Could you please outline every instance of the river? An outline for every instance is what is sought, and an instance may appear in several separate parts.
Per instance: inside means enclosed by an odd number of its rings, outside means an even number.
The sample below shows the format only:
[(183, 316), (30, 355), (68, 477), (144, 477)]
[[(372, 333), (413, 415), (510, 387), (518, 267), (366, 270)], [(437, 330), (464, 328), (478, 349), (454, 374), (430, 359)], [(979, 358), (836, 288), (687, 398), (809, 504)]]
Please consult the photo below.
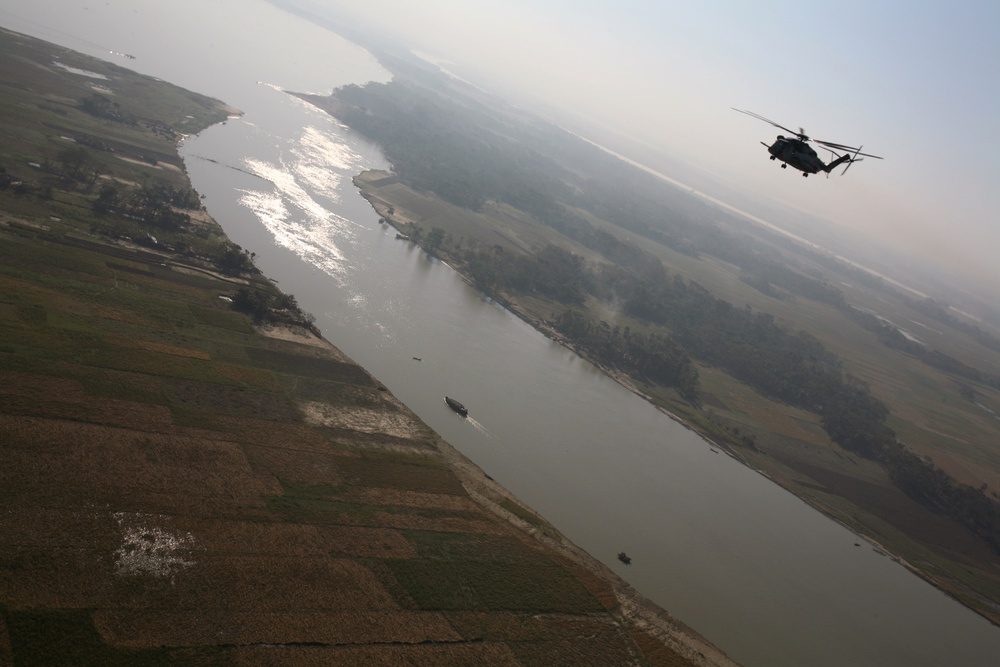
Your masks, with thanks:
[[(633, 585), (745, 665), (994, 665), (1000, 655), (1000, 631), (763, 477), (710, 448), (706, 442), (466, 285), (453, 270), (393, 236), (351, 185), (351, 176), (366, 168), (387, 168), (379, 149), (282, 89), (321, 93), (346, 83), (388, 79), (389, 75), (361, 48), (259, 0), (179, 1), (152, 8), (137, 0), (70, 8), (54, 0), (41, 0), (14, 10), (0, 9), (0, 24), (106, 58), (112, 51), (136, 56), (119, 64), (225, 100), (246, 113), (185, 140), (181, 149), (189, 173), (207, 208), (235, 242), (257, 253), (258, 266), (315, 317), (326, 337), (380, 380), (444, 438), (536, 510), (573, 541), (609, 565)], [(470, 419), (459, 418), (442, 403), (448, 393), (469, 407)], [(628, 568), (614, 558), (623, 549), (634, 559)]]

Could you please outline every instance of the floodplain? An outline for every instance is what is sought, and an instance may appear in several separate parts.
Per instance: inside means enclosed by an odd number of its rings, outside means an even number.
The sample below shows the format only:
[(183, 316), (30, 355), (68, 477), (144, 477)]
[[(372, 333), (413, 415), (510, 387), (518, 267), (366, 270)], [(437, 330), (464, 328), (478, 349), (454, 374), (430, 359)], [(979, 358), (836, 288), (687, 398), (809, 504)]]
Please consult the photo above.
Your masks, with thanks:
[[(177, 192), (189, 187), (174, 146), (179, 138), (235, 113), (224, 104), (21, 35), (0, 30), (0, 112), (9, 120), (0, 131), (0, 164), (6, 177), (0, 193), (0, 461), (0, 662), (21, 665), (137, 664), (432, 664), (437, 665), (730, 664), (725, 656), (586, 556), (444, 442), (372, 377), (319, 335), (306, 315), (275, 287), (197, 206), (158, 207), (160, 228), (118, 212), (137, 208), (135, 192), (162, 180)], [(95, 94), (122, 104), (88, 110), (82, 101)]]

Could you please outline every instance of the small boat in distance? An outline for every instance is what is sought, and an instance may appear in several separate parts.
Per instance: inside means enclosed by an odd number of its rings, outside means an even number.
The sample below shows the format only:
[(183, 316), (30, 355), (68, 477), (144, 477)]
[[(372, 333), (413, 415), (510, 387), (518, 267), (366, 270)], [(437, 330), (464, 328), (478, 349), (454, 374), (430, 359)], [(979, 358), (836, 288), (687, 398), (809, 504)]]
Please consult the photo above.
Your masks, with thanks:
[(619, 552), (617, 556), (620, 561), (626, 565), (630, 565), (632, 559), (624, 552)]
[(467, 416), (468, 412), (467, 408), (463, 404), (456, 400), (447, 396), (446, 395), (445, 401), (448, 406), (457, 413), (464, 417)]

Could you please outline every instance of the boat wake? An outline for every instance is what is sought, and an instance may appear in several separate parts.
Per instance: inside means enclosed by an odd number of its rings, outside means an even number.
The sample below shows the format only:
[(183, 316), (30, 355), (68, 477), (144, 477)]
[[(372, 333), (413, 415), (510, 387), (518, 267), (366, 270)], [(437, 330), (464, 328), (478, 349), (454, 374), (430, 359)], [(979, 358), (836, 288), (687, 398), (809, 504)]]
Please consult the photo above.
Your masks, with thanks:
[(466, 421), (471, 425), (478, 431), (488, 437), (493, 437), (486, 427), (472, 417), (466, 417)]

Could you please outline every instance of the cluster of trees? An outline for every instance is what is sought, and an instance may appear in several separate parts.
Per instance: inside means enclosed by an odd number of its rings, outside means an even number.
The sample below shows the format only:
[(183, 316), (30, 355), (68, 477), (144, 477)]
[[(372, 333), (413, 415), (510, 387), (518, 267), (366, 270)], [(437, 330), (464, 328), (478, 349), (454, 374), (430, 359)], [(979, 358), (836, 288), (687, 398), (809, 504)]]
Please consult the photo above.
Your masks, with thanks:
[(403, 81), (395, 80), (387, 84), (371, 83), (363, 87), (349, 85), (336, 90), (337, 105), (330, 110), (339, 119), (366, 136), (380, 143), (399, 178), (415, 189), (434, 192), (443, 199), (461, 207), (479, 211), (487, 200), (505, 201), (517, 206), (530, 208), (533, 198), (549, 199), (558, 182), (547, 174), (552, 171), (562, 172), (556, 165), (500, 133), (487, 114), (476, 115), (459, 110), (425, 89)]
[(888, 410), (855, 378), (842, 371), (840, 361), (809, 333), (784, 328), (770, 314), (737, 307), (714, 296), (698, 284), (667, 273), (660, 264), (661, 280), (649, 281), (622, 267), (604, 265), (595, 270), (579, 257), (552, 245), (535, 255), (511, 255), (498, 247), (467, 249), (462, 255), (464, 267), (476, 284), (489, 293), (539, 294), (568, 305), (582, 305), (589, 295), (620, 303), (624, 315), (668, 329), (671, 333), (642, 335), (601, 322), (592, 322), (574, 310), (567, 310), (555, 320), (555, 326), (568, 340), (603, 364), (676, 389), (693, 403), (697, 396), (697, 377), (688, 355), (720, 368), (765, 395), (820, 414), (831, 439), (850, 450), (874, 458), (891, 434), (883, 424)]
[(233, 308), (250, 316), (255, 323), (262, 324), (288, 323), (302, 325), (315, 331), (314, 323), (315, 319), (311, 314), (303, 312), (295, 297), (290, 294), (285, 294), (272, 289), (264, 289), (252, 286), (244, 286), (237, 289), (233, 297)]
[(459, 253), (464, 269), (478, 287), (488, 294), (498, 296), (505, 292), (514, 292), (522, 294), (538, 294), (566, 304), (582, 305), (588, 291), (593, 291), (593, 277), (582, 258), (557, 246), (550, 245), (534, 255), (506, 253), (501, 246), (483, 247), (473, 247)]
[(102, 185), (92, 205), (93, 212), (103, 215), (113, 214), (130, 219), (157, 229), (176, 232), (187, 229), (190, 223), (190, 215), (179, 209), (195, 209), (200, 207), (200, 200), (195, 192), (189, 188), (177, 188), (165, 182), (153, 182), (137, 187), (130, 187), (110, 180)]
[(898, 444), (894, 447), (886, 448), (880, 456), (880, 461), (897, 487), (922, 505), (936, 512), (943, 513), (963, 525), (985, 542), (996, 552), (1000, 554), (1000, 507), (980, 489), (958, 483), (946, 473), (925, 459)]
[(861, 381), (844, 371), (838, 358), (808, 332), (792, 331), (781, 325), (768, 313), (756, 312), (748, 306), (739, 308), (712, 295), (699, 284), (674, 276), (671, 280), (655, 283), (637, 280), (617, 283), (618, 296), (627, 315), (666, 327), (687, 353), (705, 363), (720, 368), (764, 395), (819, 414), (824, 428), (832, 440), (847, 449), (869, 458), (875, 458), (895, 438), (884, 423), (889, 411)]
[(84, 183), (91, 188), (99, 176), (99, 171), (93, 163), (89, 152), (83, 146), (69, 146), (58, 153), (54, 168), (50, 165), (49, 170), (55, 172), (65, 185)]
[(787, 266), (768, 260), (758, 258), (756, 261), (745, 261), (740, 265), (746, 273), (744, 281), (759, 290), (772, 296), (776, 295), (775, 287), (783, 289), (794, 295), (840, 308), (845, 308), (847, 303), (842, 291), (824, 280), (808, 276)]
[(600, 364), (623, 371), (654, 384), (675, 388), (681, 396), (695, 404), (698, 400), (698, 374), (685, 350), (671, 336), (655, 333), (643, 334), (630, 331), (629, 327), (612, 326), (603, 321), (595, 322), (574, 310), (566, 310), (556, 318), (553, 324), (560, 333)]
[(82, 146), (73, 144), (59, 151), (54, 158), (44, 158), (41, 163), (32, 164), (42, 173), (41, 179), (33, 182), (22, 178), (15, 178), (7, 173), (5, 168), (0, 167), (0, 188), (15, 187), (15, 191), (21, 194), (33, 191), (39, 193), (45, 198), (50, 198), (53, 186), (57, 185), (65, 189), (79, 188), (86, 192), (92, 192), (93, 188), (100, 176), (100, 171), (91, 158), (91, 154)]
[(28, 190), (27, 186), (24, 184), (23, 180), (17, 178), (10, 174), (4, 166), (0, 165), (0, 190), (4, 190), (11, 188), (16, 194), (25, 194)]
[[(719, 300), (698, 284), (670, 275), (656, 257), (589, 222), (590, 215), (689, 255), (710, 254), (742, 269), (746, 282), (776, 297), (786, 292), (852, 313), (840, 289), (789, 264), (778, 250), (719, 222), (727, 214), (679, 197), (652, 177), (608, 160), (606, 156), (567, 140), (564, 132), (535, 123), (519, 126), (508, 116), (466, 100), (462, 105), (413, 82), (398, 81), (337, 89), (332, 113), (351, 127), (381, 144), (400, 181), (463, 207), (479, 210), (489, 200), (508, 203), (602, 256), (608, 263), (593, 267), (565, 250), (550, 246), (532, 256), (506, 252), (500, 247), (472, 247), (454, 251), (464, 270), (483, 291), (498, 296), (508, 293), (541, 295), (569, 306), (553, 323), (568, 340), (601, 363), (674, 388), (695, 402), (698, 380), (690, 359), (721, 368), (766, 396), (815, 412), (832, 440), (848, 450), (883, 463), (900, 489), (969, 526), (995, 547), (1000, 547), (998, 507), (978, 490), (963, 486), (902, 446), (886, 423), (888, 410), (861, 381), (845, 372), (839, 360), (813, 336), (781, 326), (771, 315)], [(590, 298), (620, 304), (624, 315), (660, 327), (665, 333), (644, 335), (588, 319), (578, 311)], [(984, 380), (946, 355), (907, 346), (901, 333), (876, 321), (864, 323), (885, 341), (963, 377)], [(858, 270), (852, 279), (875, 288), (886, 288), (879, 278)], [(842, 262), (816, 253), (813, 260), (844, 272)]]
[[(66, 189), (78, 189), (91, 194), (97, 188), (97, 194), (91, 204), (91, 209), (100, 216), (113, 215), (135, 221), (155, 229), (176, 232), (186, 230), (190, 223), (190, 216), (182, 211), (201, 208), (201, 202), (197, 193), (189, 187), (177, 187), (164, 180), (150, 181), (140, 186), (129, 186), (119, 181), (106, 179), (102, 181), (100, 169), (85, 146), (75, 144), (58, 151), (54, 160), (48, 159), (41, 167), (42, 171), (48, 174), (49, 183), (41, 192), (51, 192), (52, 182), (58, 181), (59, 186)], [(0, 178), (4, 182), (10, 185), (11, 179)], [(97, 99), (105, 99), (98, 94)]]
[[(956, 377), (984, 384), (1000, 390), (1000, 376), (983, 371), (905, 335), (901, 330), (890, 322), (870, 312), (846, 304), (841, 312), (864, 328), (874, 333), (883, 345), (911, 356), (932, 367)], [(995, 339), (989, 333), (968, 324), (968, 328), (981, 332), (984, 337), (982, 342), (986, 344)]]
[[(624, 314), (665, 328), (672, 333), (639, 335), (629, 329), (590, 320), (576, 309), (566, 309), (552, 324), (566, 339), (597, 362), (654, 383), (674, 388), (691, 403), (697, 403), (698, 377), (690, 358), (721, 368), (763, 394), (818, 414), (821, 424), (832, 441), (857, 455), (882, 463), (897, 487), (919, 502), (964, 524), (1000, 553), (1000, 507), (979, 490), (957, 482), (928, 461), (909, 451), (886, 424), (888, 407), (872, 395), (866, 384), (843, 370), (839, 359), (808, 332), (787, 330), (769, 314), (735, 306), (710, 294), (698, 284), (675, 276), (654, 283), (618, 266), (603, 265), (595, 269), (566, 251), (551, 247), (536, 256), (510, 258), (500, 247), (468, 249), (463, 256), (470, 274), (481, 288), (494, 292), (540, 293), (567, 304), (580, 304), (585, 297), (601, 294), (621, 303)], [(554, 266), (566, 271), (565, 289), (556, 288), (558, 272), (547, 271)]]
[(126, 124), (136, 124), (136, 118), (131, 114), (123, 110), (119, 103), (102, 94), (94, 93), (82, 99), (80, 103), (81, 109), (87, 113), (98, 118)]
[(226, 241), (220, 245), (212, 255), (212, 261), (224, 274), (238, 276), (260, 272), (254, 263), (256, 253), (251, 252), (230, 241)]
[(977, 326), (951, 314), (947, 305), (943, 304), (932, 298), (914, 299), (904, 297), (908, 304), (920, 312), (934, 319), (968, 335), (985, 347), (996, 352), (1000, 352), (1000, 339)]
[[(842, 371), (837, 360), (813, 337), (805, 332), (792, 333), (777, 325), (769, 315), (735, 307), (711, 296), (702, 287), (676, 279), (637, 291), (626, 304), (627, 313), (669, 326), (675, 337), (692, 356), (722, 368), (760, 392), (817, 413), (830, 439), (849, 451), (882, 464), (898, 488), (928, 508), (944, 513), (967, 527), (1000, 553), (1000, 507), (980, 490), (958, 482), (925, 459), (907, 449), (886, 424), (889, 409), (871, 394), (864, 382)], [(898, 330), (873, 317), (899, 345), (904, 343), (925, 361), (957, 375), (991, 383), (994, 379), (941, 353), (929, 349), (904, 337)]]

